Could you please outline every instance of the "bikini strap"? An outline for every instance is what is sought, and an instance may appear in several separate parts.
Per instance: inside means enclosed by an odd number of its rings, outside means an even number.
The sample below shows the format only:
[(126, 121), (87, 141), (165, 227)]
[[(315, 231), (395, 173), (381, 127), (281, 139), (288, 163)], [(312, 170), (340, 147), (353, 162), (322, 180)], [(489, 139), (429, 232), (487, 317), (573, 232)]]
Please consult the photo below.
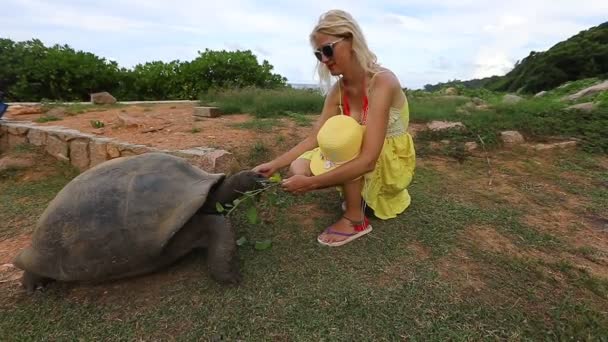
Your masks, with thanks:
[(338, 80), (339, 94), (339, 103), (340, 115), (344, 115), (344, 113), (342, 101), (341, 84), (341, 79)]

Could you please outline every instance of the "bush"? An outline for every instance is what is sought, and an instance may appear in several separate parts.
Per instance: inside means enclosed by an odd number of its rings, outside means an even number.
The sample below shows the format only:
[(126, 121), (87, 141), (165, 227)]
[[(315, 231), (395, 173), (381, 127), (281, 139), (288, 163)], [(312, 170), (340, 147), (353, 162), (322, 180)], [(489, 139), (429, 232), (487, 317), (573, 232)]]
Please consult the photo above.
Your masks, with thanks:
[(289, 116), (293, 113), (308, 114), (319, 114), (322, 110), (324, 99), (323, 95), (319, 92), (315, 90), (305, 89), (295, 89), (286, 87), (278, 89), (264, 90), (257, 88), (249, 87), (249, 88), (225, 90), (224, 91), (212, 90), (203, 95), (200, 100), (201, 104), (219, 107), (222, 112), (227, 114), (234, 113), (249, 113), (257, 117), (262, 118), (281, 116)]
[(168, 62), (154, 61), (136, 65), (132, 70), (118, 67), (116, 62), (108, 61), (93, 54), (75, 50), (66, 45), (46, 46), (38, 39), (22, 42), (14, 42), (8, 39), (0, 39), (0, 90), (4, 91), (8, 101), (39, 101), (43, 99), (62, 101), (89, 101), (91, 92), (108, 91), (120, 100), (148, 100), (193, 99), (213, 88), (245, 87), (250, 86), (261, 88), (278, 88), (286, 86), (286, 78), (272, 72), (273, 66), (264, 60), (261, 65), (251, 51), (218, 51), (206, 50), (192, 61), (174, 61)]

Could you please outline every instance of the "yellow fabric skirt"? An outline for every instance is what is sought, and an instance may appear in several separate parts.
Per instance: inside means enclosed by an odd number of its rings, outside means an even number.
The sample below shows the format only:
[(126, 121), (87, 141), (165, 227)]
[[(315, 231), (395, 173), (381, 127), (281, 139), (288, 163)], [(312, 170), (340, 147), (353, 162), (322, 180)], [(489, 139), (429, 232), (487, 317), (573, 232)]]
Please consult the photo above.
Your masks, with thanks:
[[(372, 208), (377, 217), (384, 220), (393, 218), (404, 211), (411, 204), (411, 198), (407, 189), (412, 180), (414, 174), (416, 162), (415, 151), (413, 140), (409, 132), (401, 135), (386, 138), (380, 155), (376, 163), (375, 169), (364, 176), (365, 182), (362, 191), (362, 196), (368, 206)], [(317, 149), (304, 152), (299, 158), (310, 160)]]

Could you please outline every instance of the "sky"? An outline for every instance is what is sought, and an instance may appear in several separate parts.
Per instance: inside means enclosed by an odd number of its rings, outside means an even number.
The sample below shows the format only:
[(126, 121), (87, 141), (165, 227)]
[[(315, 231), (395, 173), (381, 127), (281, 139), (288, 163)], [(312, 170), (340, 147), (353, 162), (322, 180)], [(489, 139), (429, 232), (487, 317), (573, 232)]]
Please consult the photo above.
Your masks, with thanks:
[(361, 27), (369, 45), (381, 64), (394, 72), (404, 88), (419, 89), (425, 85), (457, 79), (462, 80), (504, 74), (532, 51), (544, 51), (579, 32), (608, 21), (608, 0), (525, 0), (495, 1), (469, 0), (375, 0), (371, 1), (343, 0), (274, 1), (266, 0), (170, 0), (107, 0), (101, 1), (75, 0), (0, 0), (3, 15), (0, 21), (0, 37), (20, 41), (38, 38), (48, 45), (67, 44), (76, 49), (91, 52), (129, 68), (141, 63), (153, 61), (191, 60), (207, 48), (214, 50), (252, 50), (260, 62), (266, 60), (275, 67), (274, 71), (286, 77), (290, 83), (316, 83), (315, 60), (308, 38), (320, 15), (329, 9), (342, 9), (352, 14)]

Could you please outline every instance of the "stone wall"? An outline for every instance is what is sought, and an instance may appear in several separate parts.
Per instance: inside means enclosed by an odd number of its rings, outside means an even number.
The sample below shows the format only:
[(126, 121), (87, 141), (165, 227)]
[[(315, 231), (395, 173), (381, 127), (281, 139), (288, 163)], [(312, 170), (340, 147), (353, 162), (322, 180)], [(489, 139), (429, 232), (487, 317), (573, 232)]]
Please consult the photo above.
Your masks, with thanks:
[(107, 160), (150, 152), (158, 152), (167, 153), (188, 159), (192, 164), (208, 172), (229, 173), (236, 171), (239, 167), (237, 160), (231, 153), (223, 150), (199, 147), (183, 150), (164, 150), (142, 145), (135, 145), (109, 138), (102, 138), (59, 126), (38, 126), (31, 122), (13, 121), (0, 121), (0, 153), (20, 144), (30, 144), (44, 147), (46, 152), (56, 158), (70, 163), (80, 170), (83, 171)]

